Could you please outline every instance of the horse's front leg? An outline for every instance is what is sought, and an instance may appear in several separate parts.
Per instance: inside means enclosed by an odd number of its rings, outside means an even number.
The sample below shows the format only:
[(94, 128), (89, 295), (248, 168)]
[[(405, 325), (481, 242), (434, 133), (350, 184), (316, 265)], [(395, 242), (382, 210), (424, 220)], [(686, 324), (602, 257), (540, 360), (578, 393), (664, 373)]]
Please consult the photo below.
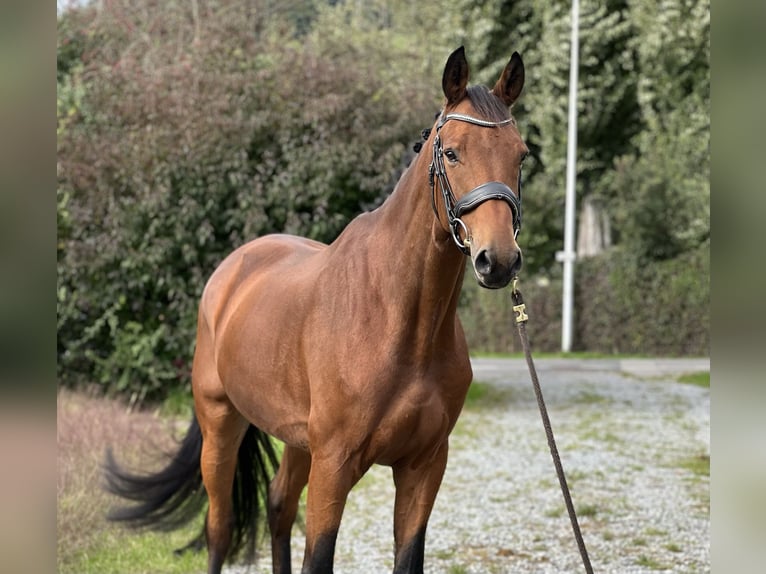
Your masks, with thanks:
[(410, 458), (398, 462), (393, 468), (393, 474), (396, 490), (394, 522), (395, 554), (394, 574), (422, 574), (424, 567), (425, 536), (427, 523), (446, 467), (448, 447), (446, 440), (430, 457)]
[(345, 448), (332, 448), (325, 446), (318, 452), (313, 449), (309, 478), (306, 508), (306, 546), (302, 574), (331, 574), (333, 570), (333, 562), (335, 546), (342, 515), (348, 494), (354, 485), (369, 467), (369, 464), (363, 464), (359, 454), (349, 454)]

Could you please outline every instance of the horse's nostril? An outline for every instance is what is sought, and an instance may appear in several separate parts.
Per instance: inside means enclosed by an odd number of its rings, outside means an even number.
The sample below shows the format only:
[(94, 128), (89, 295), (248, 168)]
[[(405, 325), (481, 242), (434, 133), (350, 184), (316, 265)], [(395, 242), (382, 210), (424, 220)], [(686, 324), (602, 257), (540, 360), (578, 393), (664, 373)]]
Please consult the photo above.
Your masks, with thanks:
[(487, 275), (491, 274), (493, 268), (494, 262), (493, 258), (489, 252), (486, 249), (479, 252), (476, 257), (474, 262), (474, 266), (477, 272), (483, 275)]

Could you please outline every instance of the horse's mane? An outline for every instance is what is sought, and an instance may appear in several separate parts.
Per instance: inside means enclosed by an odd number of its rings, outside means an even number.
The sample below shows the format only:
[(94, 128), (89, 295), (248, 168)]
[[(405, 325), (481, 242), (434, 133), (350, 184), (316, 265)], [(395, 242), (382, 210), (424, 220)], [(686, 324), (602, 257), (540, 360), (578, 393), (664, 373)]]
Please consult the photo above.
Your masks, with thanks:
[(494, 122), (502, 121), (509, 118), (509, 109), (500, 98), (495, 95), (484, 85), (472, 85), (467, 88), (467, 95), (473, 107), (482, 119)]

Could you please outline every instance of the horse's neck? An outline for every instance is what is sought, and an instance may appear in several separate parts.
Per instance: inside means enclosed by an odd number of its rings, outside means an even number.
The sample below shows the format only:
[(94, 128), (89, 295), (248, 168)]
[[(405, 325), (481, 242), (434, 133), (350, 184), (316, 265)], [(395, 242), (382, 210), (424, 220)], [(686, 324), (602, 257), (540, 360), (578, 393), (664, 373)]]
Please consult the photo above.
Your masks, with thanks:
[[(420, 154), (403, 174), (393, 193), (381, 207), (375, 233), (376, 241), (381, 241), (384, 248), (392, 251), (396, 273), (391, 279), (397, 283), (398, 296), (403, 304), (422, 317), (439, 324), (446, 322), (453, 323), (464, 272), (464, 257), (444, 228), (444, 214), (438, 219), (433, 210), (428, 175), (429, 158), (424, 154)], [(454, 325), (450, 324), (446, 326), (451, 329)]]

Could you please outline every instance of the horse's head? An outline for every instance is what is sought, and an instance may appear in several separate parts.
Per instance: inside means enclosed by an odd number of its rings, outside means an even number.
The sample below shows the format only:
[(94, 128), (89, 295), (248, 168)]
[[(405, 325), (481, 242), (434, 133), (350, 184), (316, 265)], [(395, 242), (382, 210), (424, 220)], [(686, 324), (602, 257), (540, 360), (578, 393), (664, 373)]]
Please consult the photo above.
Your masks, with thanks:
[(471, 257), (475, 274), (480, 285), (489, 288), (505, 287), (521, 267), (522, 257), (516, 238), (521, 222), (521, 164), (529, 152), (510, 114), (510, 108), (521, 92), (524, 82), (524, 67), (519, 53), (514, 53), (492, 90), (482, 86), (468, 86), (469, 69), (462, 46), (450, 56), (445, 67), (442, 81), (446, 102), (435, 128), (431, 177), (435, 202), (441, 196), (451, 232), (462, 251)]

